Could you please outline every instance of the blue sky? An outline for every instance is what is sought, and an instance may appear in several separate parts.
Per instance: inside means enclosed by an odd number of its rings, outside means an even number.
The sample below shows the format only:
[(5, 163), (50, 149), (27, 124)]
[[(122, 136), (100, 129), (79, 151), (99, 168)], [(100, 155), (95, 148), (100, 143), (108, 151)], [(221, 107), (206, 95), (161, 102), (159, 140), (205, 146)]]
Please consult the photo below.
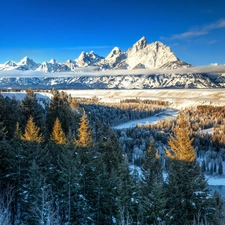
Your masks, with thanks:
[(100, 56), (106, 56), (114, 46), (119, 46), (124, 52), (143, 36), (145, 36), (148, 42), (160, 41), (171, 47), (175, 53), (180, 59), (185, 61), (194, 65), (205, 65), (216, 62), (225, 65), (225, 0), (191, 0), (187, 1), (177, 0), (158, 0), (153, 1), (149, 0), (89, 0), (81, 1), (75, 0), (13, 0), (7, 1), (1, 0), (0, 5), (1, 10), (0, 17), (0, 63), (4, 63), (8, 60), (19, 61), (25, 56), (28, 56), (36, 62), (48, 61), (53, 58), (60, 62), (64, 62), (68, 59), (76, 59), (82, 51), (88, 52), (92, 50)]

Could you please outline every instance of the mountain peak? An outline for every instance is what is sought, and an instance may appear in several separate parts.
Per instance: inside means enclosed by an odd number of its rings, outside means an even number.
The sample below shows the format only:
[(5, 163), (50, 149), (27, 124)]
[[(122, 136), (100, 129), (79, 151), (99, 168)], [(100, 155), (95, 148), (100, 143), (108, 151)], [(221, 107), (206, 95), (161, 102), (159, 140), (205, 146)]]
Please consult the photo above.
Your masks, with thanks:
[(93, 65), (93, 64), (98, 62), (102, 59), (104, 58), (102, 57), (101, 57), (96, 54), (92, 51), (88, 52), (90, 53), (84, 53), (86, 52), (82, 51), (78, 58), (75, 60), (76, 64), (80, 67), (84, 67)]
[(145, 48), (147, 45), (147, 41), (145, 37), (143, 36), (142, 38), (135, 43), (132, 47), (133, 48), (128, 49), (127, 54), (130, 56), (134, 55), (134, 54), (140, 50)]
[(121, 52), (120, 48), (116, 47), (114, 47), (109, 54), (105, 59), (109, 59), (119, 55)]
[(50, 60), (49, 63), (54, 64), (56, 64), (56, 60), (54, 58)]
[(32, 60), (27, 56), (26, 56), (20, 60), (19, 64), (25, 64), (29, 61), (34, 61)]
[(144, 36), (134, 44), (134, 45), (132, 46), (137, 48), (137, 50), (145, 48), (147, 45), (147, 41), (145, 37)]
[(31, 59), (27, 56), (25, 56), (17, 65), (20, 67), (17, 67), (23, 70), (35, 70), (38, 66), (38, 64), (36, 63)]
[(6, 62), (5, 61), (4, 66), (8, 67), (6, 66), (10, 67), (14, 67), (18, 65), (13, 61), (10, 60)]

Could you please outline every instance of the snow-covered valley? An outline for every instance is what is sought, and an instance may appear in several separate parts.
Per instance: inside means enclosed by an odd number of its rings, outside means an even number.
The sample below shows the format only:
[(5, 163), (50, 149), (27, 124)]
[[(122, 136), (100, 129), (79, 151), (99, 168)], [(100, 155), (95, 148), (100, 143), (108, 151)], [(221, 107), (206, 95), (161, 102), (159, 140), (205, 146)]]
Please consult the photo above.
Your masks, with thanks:
[(145, 90), (147, 89), (137, 90), (102, 90), (96, 89), (94, 90), (64, 90), (73, 97), (84, 98), (90, 98), (97, 97), (100, 102), (120, 102), (120, 100), (129, 99), (136, 99), (136, 98), (141, 100), (148, 99), (166, 101), (170, 102), (170, 107), (176, 109), (180, 109), (188, 107), (194, 107), (198, 105), (202, 105), (225, 106), (225, 89), (151, 89)]
[[(142, 100), (147, 99), (156, 100), (167, 101), (171, 104), (168, 109), (154, 116), (146, 118), (139, 120), (132, 121), (113, 127), (116, 129), (121, 129), (126, 128), (133, 127), (137, 124), (156, 123), (160, 120), (164, 120), (168, 118), (175, 117), (177, 114), (178, 110), (183, 109), (187, 107), (195, 107), (198, 105), (225, 106), (225, 91), (222, 89), (201, 89), (203, 90), (195, 89), (171, 89), (129, 90), (95, 90), (62, 90), (69, 94), (73, 97), (80, 98), (97, 98), (99, 102), (113, 103), (117, 103), (122, 100), (129, 99), (140, 99)], [(216, 177), (208, 176), (207, 178), (211, 189), (216, 190), (222, 191), (222, 194), (225, 195), (225, 177), (221, 176)], [(15, 98), (21, 100), (26, 96), (26, 92), (2, 92), (4, 97)], [(38, 92), (37, 97), (41, 99), (50, 99), (52, 95), (50, 93), (42, 92)], [(200, 131), (206, 133), (213, 134), (213, 129), (211, 128)]]

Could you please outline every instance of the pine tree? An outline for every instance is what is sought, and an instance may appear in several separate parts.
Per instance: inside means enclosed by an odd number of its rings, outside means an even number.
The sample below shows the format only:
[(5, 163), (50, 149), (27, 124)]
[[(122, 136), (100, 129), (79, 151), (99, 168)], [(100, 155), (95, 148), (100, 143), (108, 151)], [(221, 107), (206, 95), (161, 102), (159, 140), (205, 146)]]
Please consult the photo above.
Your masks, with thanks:
[(192, 145), (193, 139), (190, 139), (189, 137), (188, 126), (188, 122), (184, 120), (180, 120), (179, 122), (178, 120), (178, 125), (175, 129), (175, 137), (171, 136), (170, 135), (170, 139), (168, 143), (170, 148), (170, 150), (166, 149), (166, 155), (168, 158), (181, 161), (192, 162), (196, 160), (195, 150)]
[(84, 191), (85, 187), (84, 186), (86, 182), (83, 182), (85, 178), (82, 176), (86, 175), (86, 171), (88, 166), (86, 163), (86, 165), (82, 164), (81, 156), (77, 151), (75, 155), (75, 150), (72, 146), (70, 147), (65, 147), (61, 153), (58, 160), (58, 168), (59, 178), (58, 182), (60, 183), (59, 192), (58, 192), (61, 199), (61, 208), (65, 216), (64, 221), (68, 224), (86, 224), (88, 220), (87, 218), (90, 216), (89, 211), (90, 207), (85, 195)]
[(140, 192), (138, 202), (139, 202), (138, 207), (138, 211), (139, 220), (144, 224), (158, 224), (160, 221), (165, 223), (166, 219), (165, 213), (166, 199), (164, 193), (164, 185), (162, 173), (162, 167), (160, 159), (157, 152), (154, 147), (154, 142), (151, 142), (145, 156), (142, 168), (142, 176), (140, 184)]
[(68, 100), (68, 96), (63, 92), (55, 91), (53, 91), (53, 97), (51, 100), (50, 104), (47, 105), (46, 125), (49, 134), (51, 134), (57, 116), (61, 123), (62, 129), (64, 132), (67, 137), (68, 131), (72, 128), (73, 130), (71, 131), (75, 132), (77, 131), (78, 117), (79, 119), (78, 114), (76, 110), (72, 109)]
[(57, 144), (66, 144), (66, 137), (62, 129), (61, 124), (58, 118), (59, 117), (57, 117), (54, 124), (52, 132), (50, 139), (52, 141), (56, 143)]
[(198, 163), (196, 159), (194, 147), (191, 145), (192, 141), (189, 137), (188, 130), (187, 122), (182, 118), (178, 121), (178, 125), (175, 129), (175, 137), (170, 136), (169, 144), (170, 150), (166, 149), (167, 160), (169, 161), (169, 167), (167, 181), (165, 185), (166, 190), (168, 215), (170, 216), (169, 224), (177, 224), (175, 225), (189, 224), (192, 222), (196, 215), (200, 215), (202, 217), (199, 219), (209, 216), (209, 208), (208, 193), (209, 195), (208, 185), (201, 171)]
[(40, 129), (43, 132), (45, 120), (45, 113), (44, 109), (39, 103), (35, 93), (31, 90), (28, 89), (27, 92), (27, 96), (22, 101), (20, 105), (22, 113), (21, 114), (20, 121), (19, 121), (21, 125), (25, 124), (27, 120), (29, 120), (30, 117), (32, 117), (36, 124)]
[(40, 128), (36, 126), (32, 116), (30, 116), (27, 122), (24, 134), (20, 136), (23, 141), (35, 142), (40, 143), (44, 141), (43, 135), (38, 133), (40, 132)]
[(214, 211), (211, 222), (212, 222), (213, 225), (220, 225), (225, 224), (225, 213), (224, 215), (225, 209), (225, 203), (223, 198), (219, 192), (215, 191), (212, 199), (213, 206), (212, 208)]
[(93, 144), (92, 133), (89, 126), (89, 123), (86, 113), (84, 112), (80, 120), (80, 126), (78, 130), (79, 134), (78, 135), (78, 140), (75, 141), (77, 145), (78, 146), (83, 148), (86, 147), (91, 147)]

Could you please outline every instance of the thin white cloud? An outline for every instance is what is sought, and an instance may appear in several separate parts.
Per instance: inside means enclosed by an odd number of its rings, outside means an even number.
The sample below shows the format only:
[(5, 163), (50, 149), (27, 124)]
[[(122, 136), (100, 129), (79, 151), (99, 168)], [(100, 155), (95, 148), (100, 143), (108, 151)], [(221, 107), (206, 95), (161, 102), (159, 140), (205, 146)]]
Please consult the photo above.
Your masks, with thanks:
[[(225, 19), (222, 19), (215, 22), (204, 26), (197, 29), (192, 30), (178, 34), (174, 34), (172, 37), (168, 38), (170, 40), (185, 39), (208, 34), (211, 30), (224, 28), (225, 26)], [(165, 39), (167, 38), (163, 37), (161, 37)]]
[(187, 31), (189, 32), (185, 32), (180, 34), (176, 34), (171, 37), (172, 40), (177, 39), (184, 39), (197, 36), (201, 36), (207, 34), (207, 32), (205, 31)]
[(212, 23), (210, 24), (205, 26), (203, 29), (207, 31), (211, 31), (209, 30), (224, 28), (225, 26), (225, 19), (222, 19), (214, 23)]
[(11, 78), (15, 77), (26, 78), (46, 78), (44, 77), (51, 78), (71, 77), (90, 76), (102, 76), (129, 75), (138, 75), (165, 74), (169, 74), (173, 73), (177, 74), (196, 73), (225, 73), (225, 65), (214, 66), (210, 65), (212, 66), (203, 66), (193, 67), (178, 69), (171, 70), (155, 69), (148, 69), (126, 70), (114, 70), (96, 71), (96, 67), (91, 67), (83, 68), (75, 70), (75, 72), (68, 72), (50, 73), (46, 73), (38, 71), (22, 71), (16, 70), (4, 71), (0, 71), (0, 78), (6, 77)]

